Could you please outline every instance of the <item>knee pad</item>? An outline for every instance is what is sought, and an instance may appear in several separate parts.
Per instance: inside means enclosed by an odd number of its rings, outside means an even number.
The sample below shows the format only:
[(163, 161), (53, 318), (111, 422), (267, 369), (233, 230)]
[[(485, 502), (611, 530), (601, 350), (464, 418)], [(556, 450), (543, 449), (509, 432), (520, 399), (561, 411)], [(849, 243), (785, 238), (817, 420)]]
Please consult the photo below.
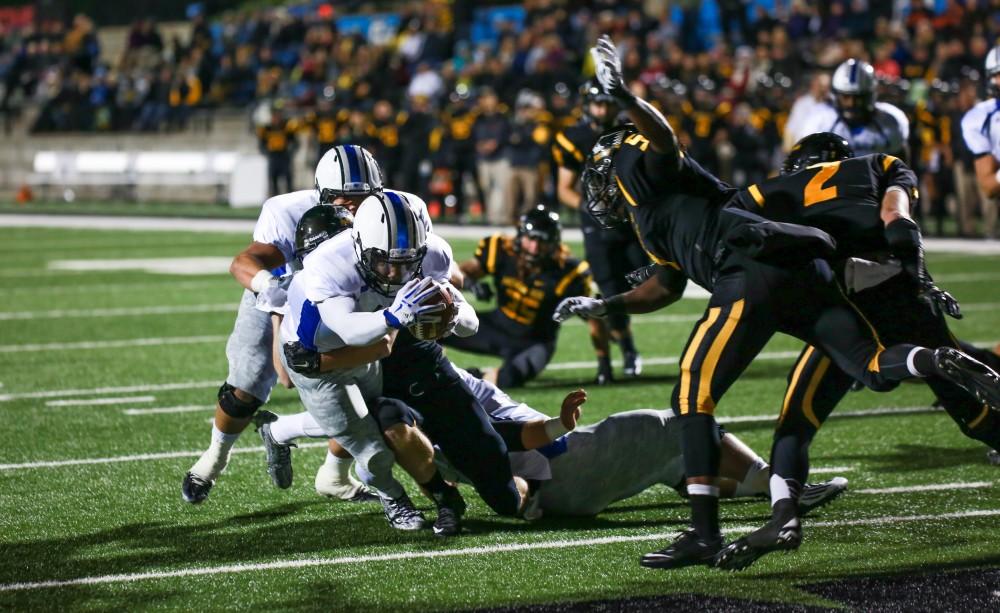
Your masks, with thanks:
[(218, 399), (219, 405), (225, 413), (231, 417), (238, 419), (246, 419), (252, 417), (257, 410), (263, 403), (254, 397), (250, 402), (243, 401), (234, 394), (237, 388), (225, 382), (220, 388), (218, 394)]

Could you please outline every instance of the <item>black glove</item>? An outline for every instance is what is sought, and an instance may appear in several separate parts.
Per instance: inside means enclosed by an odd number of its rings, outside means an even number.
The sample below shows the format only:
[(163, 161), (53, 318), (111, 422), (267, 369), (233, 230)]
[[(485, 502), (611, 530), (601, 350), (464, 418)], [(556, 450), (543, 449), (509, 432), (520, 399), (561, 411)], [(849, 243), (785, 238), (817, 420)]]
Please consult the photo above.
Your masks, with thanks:
[(948, 292), (939, 288), (934, 283), (930, 283), (922, 290), (922, 296), (929, 301), (933, 308), (955, 319), (963, 319), (960, 303)]
[(900, 260), (904, 273), (914, 281), (918, 288), (922, 291), (931, 284), (924, 263), (924, 253), (919, 225), (907, 218), (898, 218), (885, 227), (885, 238), (894, 255)]
[(305, 347), (300, 342), (296, 341), (283, 344), (283, 350), (287, 364), (291, 369), (300, 374), (312, 377), (320, 374), (321, 362), (321, 354)]
[(480, 281), (472, 282), (469, 288), (477, 300), (482, 301), (491, 301), (494, 296), (493, 288), (487, 283)]
[(613, 382), (613, 373), (610, 358), (606, 356), (598, 358), (598, 368), (595, 383), (602, 386)]
[(656, 274), (657, 270), (655, 264), (650, 264), (626, 274), (626, 280), (632, 288), (637, 287)]

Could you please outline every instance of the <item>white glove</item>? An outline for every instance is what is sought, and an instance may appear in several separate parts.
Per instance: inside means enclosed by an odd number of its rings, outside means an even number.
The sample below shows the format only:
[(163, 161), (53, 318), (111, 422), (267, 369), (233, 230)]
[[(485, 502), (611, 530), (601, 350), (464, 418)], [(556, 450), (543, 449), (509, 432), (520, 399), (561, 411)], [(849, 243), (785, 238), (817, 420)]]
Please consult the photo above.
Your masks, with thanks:
[(622, 103), (632, 102), (634, 96), (629, 90), (624, 80), (621, 62), (616, 49), (610, 38), (604, 34), (590, 51), (595, 65), (596, 78), (603, 91)]
[(584, 319), (603, 318), (607, 315), (607, 308), (604, 300), (587, 297), (578, 296), (564, 299), (557, 307), (553, 315), (553, 320), (559, 323), (566, 321), (575, 315)]
[(275, 286), (276, 287), (270, 287), (258, 293), (257, 295), (255, 307), (258, 310), (270, 313), (279, 313), (284, 314), (285, 308), (287, 304), (287, 292), (284, 288)]
[(419, 317), (433, 314), (445, 309), (446, 305), (442, 303), (427, 305), (422, 304), (427, 299), (440, 291), (434, 280), (429, 277), (414, 279), (404, 285), (397, 293), (392, 304), (382, 312), (388, 326), (396, 329), (400, 329), (411, 326)]
[(250, 287), (252, 291), (259, 294), (269, 288), (276, 287), (280, 284), (279, 278), (272, 275), (270, 271), (266, 270), (259, 270), (251, 280)]

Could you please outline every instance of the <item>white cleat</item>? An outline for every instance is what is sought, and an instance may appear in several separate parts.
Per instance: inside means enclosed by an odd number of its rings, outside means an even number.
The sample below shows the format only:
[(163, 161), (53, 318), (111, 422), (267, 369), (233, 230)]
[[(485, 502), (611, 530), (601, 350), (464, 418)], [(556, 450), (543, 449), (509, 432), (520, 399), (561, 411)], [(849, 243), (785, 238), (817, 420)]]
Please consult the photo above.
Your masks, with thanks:
[(324, 496), (350, 502), (377, 502), (380, 498), (372, 492), (368, 487), (355, 478), (352, 474), (348, 473), (346, 482), (340, 478), (335, 469), (324, 463), (317, 472), (315, 480), (315, 489), (318, 494)]

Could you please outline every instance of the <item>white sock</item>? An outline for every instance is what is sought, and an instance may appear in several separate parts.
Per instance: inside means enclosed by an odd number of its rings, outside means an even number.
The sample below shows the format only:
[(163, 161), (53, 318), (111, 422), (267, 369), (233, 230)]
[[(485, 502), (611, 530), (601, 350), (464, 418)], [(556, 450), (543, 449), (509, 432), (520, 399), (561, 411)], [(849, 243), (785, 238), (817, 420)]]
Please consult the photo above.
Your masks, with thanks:
[(303, 412), (292, 415), (281, 416), (269, 425), (272, 438), (279, 444), (287, 444), (293, 442), (297, 438), (305, 437), (314, 438), (329, 438), (309, 412)]
[(769, 467), (760, 457), (753, 461), (742, 481), (738, 483), (734, 492), (733, 497), (745, 497), (768, 493)]
[(915, 347), (907, 354), (906, 363), (907, 369), (912, 376), (922, 378), (928, 376), (925, 374), (920, 372), (916, 367), (914, 362), (914, 358), (918, 351), (929, 351), (922, 347)]
[(325, 465), (334, 471), (337, 477), (338, 482), (343, 483), (347, 483), (350, 475), (350, 469), (353, 462), (353, 458), (340, 458), (334, 455), (328, 449), (326, 457)]
[(791, 494), (785, 478), (775, 474), (770, 477), (769, 483), (772, 505), (772, 507), (780, 501), (786, 499), (791, 499)]
[(210, 446), (189, 471), (205, 479), (214, 481), (227, 466), (231, 449), (240, 436), (240, 433), (230, 434), (222, 432), (213, 422), (211, 441)]
[(720, 491), (718, 486), (715, 486), (703, 484), (689, 484), (687, 487), (687, 491), (690, 496), (709, 496), (718, 498)]

